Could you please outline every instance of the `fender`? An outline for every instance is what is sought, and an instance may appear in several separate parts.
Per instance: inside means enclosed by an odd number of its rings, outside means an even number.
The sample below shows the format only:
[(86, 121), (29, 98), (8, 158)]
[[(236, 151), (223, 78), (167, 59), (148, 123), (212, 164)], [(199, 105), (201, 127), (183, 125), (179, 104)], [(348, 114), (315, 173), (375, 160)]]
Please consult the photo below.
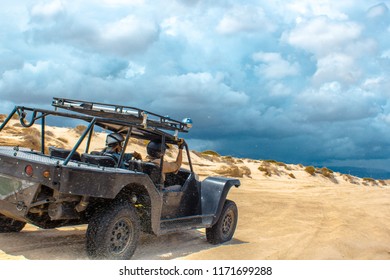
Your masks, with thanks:
[(201, 183), (201, 202), (202, 216), (208, 216), (212, 215), (212, 220), (206, 223), (210, 223), (210, 227), (214, 225), (218, 220), (225, 202), (227, 195), (229, 191), (232, 186), (239, 187), (241, 182), (237, 179), (234, 179), (222, 177), (208, 177), (203, 181)]

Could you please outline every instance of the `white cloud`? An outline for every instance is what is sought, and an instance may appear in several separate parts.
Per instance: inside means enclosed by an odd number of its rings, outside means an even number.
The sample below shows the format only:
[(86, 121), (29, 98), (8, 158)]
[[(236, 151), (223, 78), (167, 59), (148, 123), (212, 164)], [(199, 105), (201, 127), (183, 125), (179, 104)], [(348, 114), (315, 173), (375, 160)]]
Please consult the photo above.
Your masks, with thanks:
[(230, 9), (223, 17), (218, 24), (216, 28), (217, 32), (228, 35), (231, 34), (246, 32), (256, 32), (260, 33), (265, 32), (272, 32), (275, 28), (274, 24), (267, 17), (264, 11), (261, 7), (243, 6), (239, 6), (237, 5)]
[(320, 16), (307, 21), (302, 22), (289, 32), (284, 33), (282, 39), (293, 46), (300, 48), (320, 56), (326, 55), (332, 52), (344, 49), (346, 45), (350, 44), (356, 40), (359, 39), (363, 28), (357, 23), (348, 21), (333, 21), (324, 16)]
[(145, 74), (145, 66), (142, 66), (137, 64), (133, 62), (129, 62), (127, 69), (125, 71), (125, 78), (128, 79), (129, 79), (140, 76)]
[(142, 51), (154, 41), (157, 39), (158, 33), (158, 29), (156, 24), (149, 20), (136, 17), (132, 15), (130, 15), (115, 22), (111, 22), (105, 25), (100, 31), (100, 41), (102, 49), (122, 55), (127, 55), (135, 51)]
[(59, 0), (55, 0), (55, 1), (43, 3), (39, 3), (33, 6), (30, 12), (32, 21), (38, 21), (38, 22), (55, 19), (57, 17), (65, 11), (65, 7), (63, 2)]
[(296, 62), (292, 63), (282, 58), (281, 54), (272, 52), (270, 53), (258, 52), (252, 55), (254, 62), (260, 62), (261, 64), (256, 67), (256, 71), (259, 76), (262, 77), (264, 76), (267, 79), (281, 79), (290, 76), (294, 76), (299, 74), (299, 66)]
[(319, 85), (334, 81), (342, 82), (348, 84), (353, 84), (359, 81), (362, 74), (353, 57), (347, 55), (342, 53), (333, 53), (319, 59), (317, 63), (317, 70), (313, 76), (313, 80), (315, 84)]
[(107, 5), (110, 6), (115, 7), (132, 6), (139, 6), (145, 4), (145, 1), (143, 0), (103, 0), (102, 2)]
[(343, 12), (343, 9), (350, 8), (353, 1), (349, 0), (339, 1), (340, 3), (335, 2), (337, 1), (321, 0), (314, 1), (310, 0), (302, 0), (300, 1), (293, 1), (285, 3), (286, 7), (289, 12), (297, 15), (300, 17), (308, 18), (320, 16), (326, 16), (331, 19), (340, 20), (346, 20), (349, 16)]

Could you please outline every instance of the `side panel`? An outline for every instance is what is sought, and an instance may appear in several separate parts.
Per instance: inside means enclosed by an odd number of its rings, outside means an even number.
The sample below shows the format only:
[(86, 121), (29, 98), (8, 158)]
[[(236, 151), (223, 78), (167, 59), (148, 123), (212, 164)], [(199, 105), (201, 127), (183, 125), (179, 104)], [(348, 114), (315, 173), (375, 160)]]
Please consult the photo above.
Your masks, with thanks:
[(204, 221), (206, 224), (210, 223), (210, 226), (214, 225), (217, 222), (229, 191), (232, 186), (239, 187), (241, 182), (237, 179), (235, 179), (220, 177), (208, 177), (203, 181), (201, 183), (201, 199), (202, 215), (205, 216), (209, 215), (213, 215), (212, 220)]
[(158, 234), (160, 230), (160, 221), (162, 205), (162, 196), (148, 176), (144, 173), (112, 168), (106, 171), (100, 168), (96, 168), (96, 170), (68, 167), (61, 166), (58, 173), (60, 176), (59, 184), (60, 186), (59, 191), (62, 193), (84, 196), (89, 196), (99, 198), (114, 199), (122, 189), (130, 184), (137, 184), (145, 187), (150, 197), (151, 203), (151, 209), (152, 229), (155, 234)]

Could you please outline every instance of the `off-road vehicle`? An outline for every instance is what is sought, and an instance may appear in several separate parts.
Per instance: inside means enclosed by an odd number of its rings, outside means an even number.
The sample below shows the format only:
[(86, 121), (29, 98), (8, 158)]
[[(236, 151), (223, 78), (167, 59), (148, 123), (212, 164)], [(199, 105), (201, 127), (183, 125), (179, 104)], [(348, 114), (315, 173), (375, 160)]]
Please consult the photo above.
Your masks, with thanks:
[[(73, 225), (88, 224), (86, 235), (86, 254), (93, 259), (129, 259), (135, 252), (141, 231), (158, 235), (189, 229), (206, 228), (206, 240), (214, 245), (231, 240), (235, 231), (238, 216), (236, 203), (226, 198), (231, 186), (239, 187), (240, 180), (220, 177), (208, 177), (201, 182), (194, 172), (187, 143), (179, 137), (179, 133), (186, 133), (192, 125), (191, 120), (179, 121), (133, 107), (61, 98), (53, 98), (52, 104), (55, 108), (51, 110), (20, 106), (16, 106), (0, 125), (0, 133), (11, 119), (18, 117), (22, 126), (26, 128), (36, 126), (40, 127), (41, 149), (35, 150), (18, 146), (14, 147), (0, 146), (0, 232), (20, 232), (27, 222), (44, 229)], [(160, 141), (164, 145), (182, 145), (188, 158), (189, 170), (182, 168), (176, 173), (172, 173), (162, 176), (163, 156), (159, 165), (151, 162), (129, 159), (129, 153), (125, 153), (131, 138), (143, 139), (142, 141)], [(84, 130), (72, 149), (46, 146), (46, 126), (47, 118), (76, 120), (85, 124)], [(118, 159), (90, 150), (90, 144), (97, 130), (121, 134), (124, 138), (123, 149)], [(177, 188), (170, 188), (173, 184)]]

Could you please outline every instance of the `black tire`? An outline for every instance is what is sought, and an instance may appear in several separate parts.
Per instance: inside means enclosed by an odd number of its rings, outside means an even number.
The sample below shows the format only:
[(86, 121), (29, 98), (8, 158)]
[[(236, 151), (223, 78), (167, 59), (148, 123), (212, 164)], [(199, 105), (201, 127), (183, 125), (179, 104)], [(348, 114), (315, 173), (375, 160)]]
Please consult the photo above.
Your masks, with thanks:
[(222, 210), (221, 214), (217, 223), (210, 228), (206, 228), (206, 237), (208, 242), (215, 245), (226, 242), (232, 239), (237, 225), (238, 217), (238, 210), (236, 204), (232, 201), (226, 200)]
[(91, 217), (86, 234), (86, 248), (88, 256), (93, 259), (101, 259), (124, 260), (130, 259), (136, 250), (138, 244), (140, 232), (140, 221), (135, 209), (128, 203), (122, 202), (124, 203), (114, 203), (105, 209), (97, 212)]
[(23, 222), (9, 218), (1, 214), (0, 215), (0, 233), (19, 232), (23, 229), (26, 224), (27, 223)]

